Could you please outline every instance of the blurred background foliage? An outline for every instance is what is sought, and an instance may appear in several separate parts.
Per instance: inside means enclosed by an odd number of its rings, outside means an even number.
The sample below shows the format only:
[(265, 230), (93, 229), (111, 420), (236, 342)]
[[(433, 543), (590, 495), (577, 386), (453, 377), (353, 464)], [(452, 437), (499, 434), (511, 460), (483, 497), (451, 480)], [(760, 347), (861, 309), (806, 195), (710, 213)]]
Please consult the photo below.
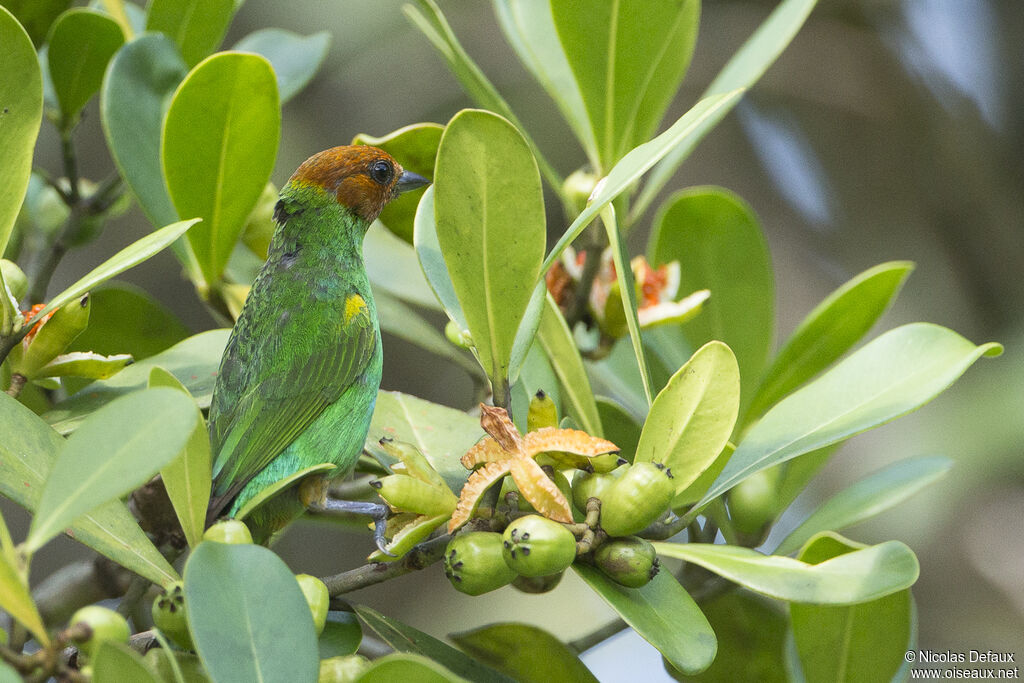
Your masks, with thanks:
[[(771, 248), (777, 284), (778, 338), (784, 338), (818, 301), (855, 274), (883, 260), (910, 259), (918, 264), (884, 326), (923, 319), (954, 328), (975, 342), (997, 338), (1007, 347), (1001, 360), (981, 364), (927, 409), (847, 443), (789, 513), (798, 519), (834, 492), (889, 462), (912, 455), (940, 453), (955, 459), (954, 473), (924, 495), (854, 531), (864, 543), (901, 538), (918, 553), (923, 571), (916, 585), (921, 649), (1023, 651), (1024, 622), (1024, 457), (1024, 276), (1024, 15), (1017, 0), (831, 0), (821, 3), (779, 61), (684, 165), (669, 189), (716, 183), (739, 193), (758, 213)], [(272, 180), (281, 186), (299, 163), (315, 151), (350, 141), (358, 132), (379, 136), (416, 121), (443, 122), (471, 102), (400, 9), (403, 1), (353, 2), (245, 0), (224, 43), (229, 46), (255, 29), (274, 25), (306, 35), (325, 30), (333, 36), (329, 56), (312, 85), (285, 105), (281, 145)], [(571, 641), (612, 615), (574, 576), (543, 598), (504, 590), (474, 599), (449, 591), (440, 570), (427, 577), (395, 581), (356, 593), (355, 599), (437, 635), (490, 622), (513, 602), (530, 609), (516, 613)], [(563, 175), (586, 163), (563, 119), (506, 45), (489, 2), (450, 0), (440, 3), (464, 46), (496, 85)], [(665, 121), (684, 113), (722, 65), (776, 4), (769, 0), (705, 0), (696, 52), (687, 79)], [(463, 371), (393, 337), (386, 337), (383, 386), (463, 408), (472, 400), (471, 384)], [(323, 575), (358, 565), (369, 550), (367, 539), (309, 522), (293, 526), (277, 548), (295, 570)], [(215, 326), (168, 251), (123, 278), (155, 295), (193, 332)], [(101, 238), (64, 260), (50, 288), (58, 292), (112, 252), (146, 234), (148, 222), (135, 207), (107, 228)], [(111, 169), (94, 101), (88, 107), (78, 137), (83, 176), (100, 179)], [(85, 549), (62, 538), (37, 555), (32, 572), (40, 578)], [(44, 124), (35, 164), (59, 169), (60, 143), (53, 127)], [(583, 659), (599, 672), (616, 643)], [(27, 516), (4, 507), (16, 538)], [(633, 254), (646, 243), (647, 225), (629, 236)], [(331, 543), (332, 554), (304, 552), (307, 543)]]

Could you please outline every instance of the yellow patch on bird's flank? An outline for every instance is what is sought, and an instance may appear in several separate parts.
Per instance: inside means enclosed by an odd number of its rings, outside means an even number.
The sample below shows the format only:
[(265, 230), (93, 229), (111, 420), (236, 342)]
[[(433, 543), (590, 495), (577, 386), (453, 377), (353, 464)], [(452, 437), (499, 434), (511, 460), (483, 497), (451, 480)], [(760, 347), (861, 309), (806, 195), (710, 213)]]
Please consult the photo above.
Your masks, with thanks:
[(352, 294), (345, 299), (344, 320), (346, 324), (351, 322), (353, 318), (363, 312), (367, 309), (367, 305), (364, 299), (358, 294)]

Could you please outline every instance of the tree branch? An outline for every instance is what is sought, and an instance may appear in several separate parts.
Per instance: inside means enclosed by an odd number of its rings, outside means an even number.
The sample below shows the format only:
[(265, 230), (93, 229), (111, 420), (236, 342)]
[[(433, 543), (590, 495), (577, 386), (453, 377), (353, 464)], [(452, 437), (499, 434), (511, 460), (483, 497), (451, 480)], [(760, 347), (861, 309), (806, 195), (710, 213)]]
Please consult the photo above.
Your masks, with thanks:
[(389, 563), (372, 563), (322, 579), (327, 586), (330, 597), (338, 596), (416, 571), (423, 569), (441, 560), (444, 554), (444, 550), (450, 538), (447, 533), (417, 546), (399, 560)]

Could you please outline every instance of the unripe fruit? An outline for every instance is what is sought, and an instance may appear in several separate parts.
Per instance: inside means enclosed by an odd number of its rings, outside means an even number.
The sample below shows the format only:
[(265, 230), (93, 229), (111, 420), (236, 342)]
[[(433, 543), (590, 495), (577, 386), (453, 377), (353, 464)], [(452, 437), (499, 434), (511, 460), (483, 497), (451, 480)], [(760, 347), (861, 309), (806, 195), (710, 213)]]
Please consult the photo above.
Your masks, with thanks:
[(575, 506), (581, 511), (585, 512), (587, 503), (590, 497), (602, 498), (605, 492), (611, 484), (624, 474), (627, 468), (621, 467), (610, 472), (604, 473), (578, 471), (574, 476), (572, 484), (572, 499)]
[(670, 471), (662, 465), (649, 462), (639, 462), (630, 466), (620, 478), (610, 485), (601, 497), (602, 501), (600, 524), (602, 529), (610, 536), (615, 537), (632, 535), (642, 530), (661, 516), (667, 509), (673, 497), (674, 489)]
[(243, 522), (233, 519), (227, 519), (216, 523), (207, 529), (203, 535), (203, 540), (229, 544), (251, 544), (253, 541), (251, 533), (247, 526)]
[(557, 408), (552, 398), (542, 390), (538, 390), (536, 394), (530, 400), (527, 418), (527, 431), (533, 431), (547, 427), (558, 427), (558, 421)]
[(444, 561), (445, 573), (454, 587), (461, 592), (471, 595), (480, 595), (508, 584), (516, 577), (516, 573), (503, 560), (502, 535), (495, 532), (470, 532), (459, 534), (450, 541), (445, 551)]
[(560, 582), (565, 572), (559, 572), (551, 575), (535, 577), (518, 576), (512, 582), (512, 586), (522, 592), (532, 594), (540, 594), (545, 593), (555, 588)]
[(623, 538), (617, 538), (603, 544), (597, 550), (594, 556), (596, 564), (603, 573), (615, 582), (628, 587), (637, 588), (647, 584), (658, 573), (660, 566), (654, 547), (648, 541), (634, 536)]
[(95, 653), (99, 643), (107, 641), (125, 643), (129, 642), (130, 634), (130, 629), (125, 618), (113, 610), (97, 605), (90, 605), (80, 609), (73, 614), (69, 622), (70, 627), (79, 624), (88, 625), (88, 634), (85, 638), (75, 640), (81, 652), (87, 656), (91, 656)]
[(318, 635), (323, 632), (326, 622), (330, 598), (328, 590), (324, 582), (314, 576), (306, 574), (298, 574), (296, 579), (304, 595), (312, 613), (315, 629)]
[(576, 555), (576, 540), (572, 533), (561, 524), (537, 515), (530, 515), (514, 521), (506, 529), (502, 537), (503, 543), (502, 552), (506, 563), (518, 574), (529, 577), (545, 576), (561, 572), (571, 564)]
[(729, 512), (734, 527), (743, 533), (755, 535), (761, 533), (765, 525), (773, 520), (777, 512), (777, 487), (780, 471), (776, 468), (769, 468), (756, 473), (736, 485), (729, 493)]
[(164, 588), (164, 592), (155, 599), (151, 607), (151, 615), (155, 626), (176, 644), (184, 649), (194, 650), (194, 646), (188, 629), (183, 590), (183, 585), (181, 581), (177, 581)]
[(28, 288), (28, 281), (23, 271), (14, 262), (4, 259), (0, 259), (0, 270), (2, 273), (3, 279), (15, 300), (21, 300), (27, 292)]
[(55, 311), (51, 317), (42, 324), (35, 333), (24, 352), (23, 356), (12, 366), (12, 370), (32, 379), (40, 369), (64, 351), (87, 327), (91, 308), (89, 295), (87, 294), (77, 300), (69, 302)]
[(370, 665), (370, 660), (360, 655), (347, 655), (320, 660), (318, 683), (351, 683), (357, 680), (360, 676)]
[(374, 481), (370, 485), (377, 490), (379, 496), (387, 502), (395, 510), (410, 511), (429, 516), (448, 515), (455, 509), (458, 499), (445, 484), (435, 485), (405, 474), (391, 474)]

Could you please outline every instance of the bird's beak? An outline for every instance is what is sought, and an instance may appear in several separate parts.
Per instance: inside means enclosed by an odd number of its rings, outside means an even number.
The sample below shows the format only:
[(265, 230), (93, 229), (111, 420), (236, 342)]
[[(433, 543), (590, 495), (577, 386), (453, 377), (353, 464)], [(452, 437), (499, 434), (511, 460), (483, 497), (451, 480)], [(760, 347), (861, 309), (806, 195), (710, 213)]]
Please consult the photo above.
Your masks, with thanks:
[(396, 194), (401, 194), (424, 186), (430, 184), (429, 180), (417, 174), (405, 169), (395, 185)]

